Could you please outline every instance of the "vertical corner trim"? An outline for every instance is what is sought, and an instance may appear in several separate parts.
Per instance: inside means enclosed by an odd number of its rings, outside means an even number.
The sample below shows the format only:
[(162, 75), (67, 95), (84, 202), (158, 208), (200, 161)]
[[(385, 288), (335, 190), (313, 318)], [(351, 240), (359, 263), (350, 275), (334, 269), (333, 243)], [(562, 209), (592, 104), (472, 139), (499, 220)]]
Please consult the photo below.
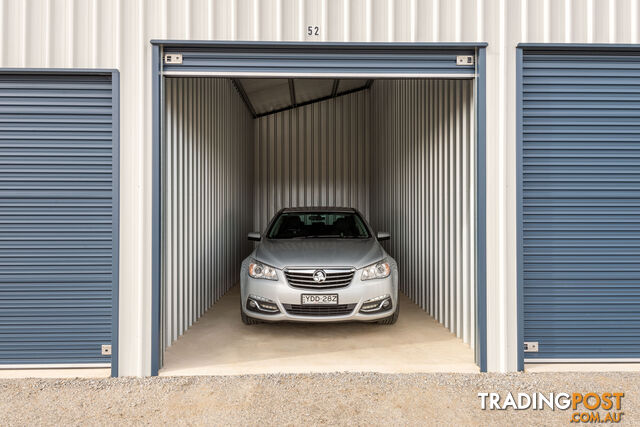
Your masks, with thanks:
[(517, 268), (516, 272), (517, 318), (517, 371), (524, 371), (524, 324), (523, 267), (523, 206), (522, 202), (523, 194), (523, 143), (522, 139), (523, 125), (522, 119), (523, 111), (523, 49), (519, 47), (516, 50), (516, 210), (516, 223), (517, 241), (516, 248)]
[(112, 82), (112, 210), (113, 221), (112, 226), (112, 237), (113, 241), (112, 254), (113, 283), (112, 296), (112, 335), (111, 376), (116, 378), (119, 374), (119, 270), (120, 241), (119, 237), (120, 225), (120, 132), (120, 91), (119, 72), (115, 70), (111, 74)]
[(476, 229), (477, 237), (476, 241), (477, 247), (477, 308), (478, 348), (477, 361), (481, 372), (487, 372), (487, 302), (486, 263), (486, 136), (486, 48), (480, 46), (477, 50), (477, 98), (476, 102), (477, 126), (477, 185), (477, 213), (476, 218), (477, 224)]
[(151, 346), (151, 376), (157, 376), (160, 368), (160, 320), (161, 264), (161, 251), (160, 247), (161, 231), (160, 213), (161, 207), (161, 166), (160, 151), (161, 137), (160, 118), (162, 106), (160, 102), (161, 98), (161, 47), (155, 44), (152, 48), (152, 273)]

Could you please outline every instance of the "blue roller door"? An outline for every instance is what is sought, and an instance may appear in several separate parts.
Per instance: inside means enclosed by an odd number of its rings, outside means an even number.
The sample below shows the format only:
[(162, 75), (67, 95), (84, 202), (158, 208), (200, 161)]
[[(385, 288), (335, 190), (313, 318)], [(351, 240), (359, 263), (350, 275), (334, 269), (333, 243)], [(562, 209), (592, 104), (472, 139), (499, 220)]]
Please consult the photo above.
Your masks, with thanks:
[[(389, 44), (381, 43), (351, 44), (339, 43), (303, 43), (289, 42), (274, 44), (269, 42), (265, 43), (225, 42), (190, 42), (185, 44), (180, 42), (164, 42), (164, 55), (163, 74), (168, 75), (198, 75), (212, 73), (219, 76), (224, 75), (239, 76), (258, 73), (289, 76), (297, 74), (308, 76), (320, 76), (324, 75), (332, 77), (353, 75), (362, 76), (395, 75), (399, 77), (424, 75), (466, 78), (473, 77), (476, 71), (473, 63), (466, 65), (457, 65), (457, 56), (476, 56), (475, 48), (453, 44), (434, 45), (414, 43), (393, 43), (393, 61), (388, 52)], [(175, 58), (176, 53), (182, 56), (178, 64), (167, 60), (167, 55)]]
[(111, 356), (103, 353), (103, 345), (115, 347), (114, 311), (117, 300), (117, 157), (117, 73), (39, 73), (0, 71), (0, 366), (111, 364)]
[(521, 143), (521, 265), (524, 323), (523, 342), (538, 343), (538, 352), (524, 352), (525, 360), (607, 360), (640, 358), (640, 54), (623, 50), (598, 52), (592, 48), (577, 50), (523, 50), (520, 85), (522, 90)]

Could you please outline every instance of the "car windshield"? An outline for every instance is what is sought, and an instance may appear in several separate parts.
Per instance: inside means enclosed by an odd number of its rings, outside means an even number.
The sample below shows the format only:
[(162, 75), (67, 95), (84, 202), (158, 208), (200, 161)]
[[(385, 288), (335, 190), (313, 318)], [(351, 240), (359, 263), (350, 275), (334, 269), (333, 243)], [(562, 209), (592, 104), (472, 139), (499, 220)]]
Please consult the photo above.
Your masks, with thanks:
[(317, 238), (369, 238), (370, 234), (361, 217), (356, 212), (285, 212), (280, 214), (271, 227), (267, 235), (271, 239)]

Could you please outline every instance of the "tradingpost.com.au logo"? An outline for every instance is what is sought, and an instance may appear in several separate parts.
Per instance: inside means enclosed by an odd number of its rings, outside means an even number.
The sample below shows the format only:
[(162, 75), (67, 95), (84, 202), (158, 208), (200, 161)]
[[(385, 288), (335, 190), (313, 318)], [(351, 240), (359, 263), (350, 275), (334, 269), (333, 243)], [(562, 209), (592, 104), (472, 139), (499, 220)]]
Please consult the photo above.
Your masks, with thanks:
[(553, 393), (545, 394), (537, 392), (533, 393), (516, 393), (515, 396), (510, 392), (503, 397), (498, 393), (490, 392), (481, 392), (477, 394), (480, 399), (481, 410), (505, 410), (509, 409), (520, 410), (555, 410), (570, 411), (571, 414), (568, 421), (574, 423), (620, 423), (624, 414), (621, 410), (624, 393), (620, 392), (590, 393)]

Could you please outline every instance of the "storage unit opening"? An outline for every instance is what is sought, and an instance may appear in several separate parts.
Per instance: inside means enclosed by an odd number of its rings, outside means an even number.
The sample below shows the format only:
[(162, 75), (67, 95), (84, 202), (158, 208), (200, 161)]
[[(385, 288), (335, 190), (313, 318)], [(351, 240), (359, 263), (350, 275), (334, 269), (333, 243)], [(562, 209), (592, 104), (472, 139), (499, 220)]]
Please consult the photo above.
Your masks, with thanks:
[[(476, 139), (474, 79), (242, 78), (196, 77), (165, 77), (163, 82), (162, 189), (162, 217), (161, 374), (339, 371), (345, 370), (404, 371), (475, 371), (474, 350), (476, 342)], [(240, 319), (239, 283), (241, 263), (255, 247), (246, 237), (250, 231), (264, 232), (269, 220), (283, 207), (332, 206), (357, 208), (375, 231), (389, 231), (392, 239), (382, 244), (398, 264), (401, 315), (394, 326), (358, 323), (310, 324), (302, 323), (243, 325)]]

